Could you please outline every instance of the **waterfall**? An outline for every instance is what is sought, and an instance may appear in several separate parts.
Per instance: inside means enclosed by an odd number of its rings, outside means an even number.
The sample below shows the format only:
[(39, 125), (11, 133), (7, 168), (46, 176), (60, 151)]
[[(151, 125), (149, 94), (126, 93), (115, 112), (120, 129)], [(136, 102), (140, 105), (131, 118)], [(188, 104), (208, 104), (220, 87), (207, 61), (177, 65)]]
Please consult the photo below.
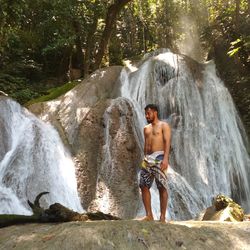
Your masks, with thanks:
[(41, 206), (45, 208), (54, 203), (58, 202), (76, 211), (82, 211), (82, 209), (77, 192), (77, 187), (74, 169), (74, 165), (69, 153), (65, 149), (56, 131), (52, 126), (41, 121), (17, 103), (7, 98), (0, 98), (0, 137), (1, 141), (0, 152), (0, 214), (31, 214), (31, 210), (26, 203), (28, 199), (33, 202), (36, 196), (41, 192), (47, 191), (51, 192), (41, 198)]
[[(173, 54), (167, 49), (149, 54), (137, 67), (125, 67), (120, 75), (121, 87), (121, 96), (130, 99), (133, 103), (139, 119), (138, 123), (141, 133), (146, 122), (144, 115), (144, 107), (150, 103), (156, 103), (159, 107), (161, 119), (171, 123), (172, 135), (170, 157), (170, 168), (168, 172), (169, 188), (169, 197), (168, 214), (173, 219), (189, 219), (194, 217), (203, 209), (211, 205), (212, 198), (221, 193), (230, 196), (249, 212), (250, 208), (250, 161), (246, 146), (244, 129), (236, 110), (232, 99), (226, 87), (216, 73), (213, 61), (201, 64), (185, 56)], [(152, 202), (154, 211), (159, 214), (159, 200), (154, 197)]]

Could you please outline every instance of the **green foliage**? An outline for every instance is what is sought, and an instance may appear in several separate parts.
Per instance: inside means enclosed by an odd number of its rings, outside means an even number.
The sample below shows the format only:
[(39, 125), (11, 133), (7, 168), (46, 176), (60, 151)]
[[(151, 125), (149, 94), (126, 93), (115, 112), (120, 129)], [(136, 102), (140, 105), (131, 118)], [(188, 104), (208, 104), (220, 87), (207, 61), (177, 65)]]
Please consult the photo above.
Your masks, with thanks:
[(15, 91), (23, 87), (24, 86), (26, 86), (27, 80), (26, 78), (18, 77), (14, 77), (8, 74), (0, 74), (0, 89), (10, 95)]
[[(244, 50), (248, 55), (250, 52), (250, 35), (248, 35), (243, 37), (242, 36), (234, 41), (230, 43), (231, 45), (229, 49), (230, 49), (227, 54), (231, 57), (238, 53), (241, 53), (243, 51), (244, 54)], [(247, 63), (249, 63), (250, 58), (247, 58)]]
[[(32, 60), (41, 66), (45, 75), (56, 75), (65, 74), (72, 56), (77, 52), (76, 48), (80, 45), (82, 51), (88, 53), (86, 57), (90, 64), (94, 64), (94, 60), (104, 27), (104, 21), (106, 17), (108, 7), (114, 2), (110, 0), (103, 1), (97, 0), (76, 1), (78, 0), (66, 0), (58, 1), (54, 0), (34, 1), (30, 0), (24, 1), (15, 1), (10, 3), (6, 0), (2, 0), (0, 12), (5, 17), (0, 24), (0, 29), (2, 40), (0, 44), (0, 69), (2, 69), (15, 61), (22, 62)], [(172, 26), (177, 23), (177, 9), (175, 6), (180, 4), (172, 0), (168, 1), (150, 0), (146, 1), (136, 0), (125, 8), (117, 23), (116, 29), (111, 40), (107, 57), (108, 63), (113, 64), (121, 63), (123, 58), (138, 55), (154, 49), (158, 46), (171, 47), (171, 42), (178, 34), (173, 32)]]
[[(115, 1), (109, 0), (86, 0), (82, 1), (74, 0), (45, 0), (41, 1), (33, 0), (27, 0), (13, 1), (1, 0), (0, 11), (0, 72), (17, 77), (24, 77), (27, 85), (17, 96), (22, 96), (26, 99), (36, 95), (36, 90), (31, 86), (43, 78), (65, 76), (70, 66), (90, 73), (95, 62), (95, 58), (101, 40), (108, 8)], [(202, 44), (208, 49), (215, 46), (218, 42), (222, 43), (231, 61), (236, 60), (245, 72), (249, 69), (249, 29), (250, 25), (249, 10), (249, 0), (232, 0), (228, 1), (220, 0), (216, 1), (212, 0), (134, 0), (124, 7), (115, 25), (104, 61), (105, 65), (122, 64), (123, 58), (136, 58), (159, 47), (167, 47), (178, 53), (178, 45), (176, 41), (185, 41), (185, 34), (193, 35), (195, 28), (198, 34), (202, 34)], [(32, 91), (23, 91), (29, 87)], [(185, 22), (192, 19), (193, 23)]]
[(21, 104), (23, 104), (30, 100), (30, 99), (35, 98), (40, 94), (36, 92), (31, 90), (32, 89), (26, 88), (28, 89), (22, 89), (12, 94), (11, 97), (15, 99)]
[(7, 74), (2, 73), (1, 75), (0, 73), (0, 90), (6, 93), (11, 97), (15, 99), (20, 103), (22, 104), (33, 98), (37, 97), (39, 94), (35, 91), (31, 89), (28, 83), (28, 79), (24, 77), (18, 77)]
[(230, 43), (231, 44), (230, 51), (229, 50), (227, 54), (230, 56), (230, 57), (237, 53), (240, 49), (242, 45), (241, 46), (242, 40), (243, 39), (239, 39), (239, 37), (237, 40)]
[(232, 83), (238, 81), (243, 76), (248, 76), (250, 68), (249, 62), (250, 45), (250, 37), (249, 33), (250, 21), (249, 15), (250, 5), (249, 1), (245, 0), (223, 1), (217, 1), (215, 2), (207, 0), (209, 22), (204, 26), (203, 39), (217, 54), (215, 54), (217, 65), (221, 69), (222, 75), (226, 81)]

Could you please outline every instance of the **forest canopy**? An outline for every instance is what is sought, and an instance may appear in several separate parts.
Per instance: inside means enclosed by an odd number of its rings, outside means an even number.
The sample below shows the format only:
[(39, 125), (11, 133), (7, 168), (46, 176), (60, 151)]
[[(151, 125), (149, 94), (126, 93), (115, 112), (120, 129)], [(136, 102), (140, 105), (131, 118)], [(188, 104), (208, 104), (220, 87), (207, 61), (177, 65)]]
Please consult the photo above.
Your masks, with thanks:
[[(19, 101), (24, 102), (41, 94), (44, 90), (39, 83), (45, 81), (54, 87), (75, 78), (85, 77), (98, 68), (111, 65), (122, 65), (124, 59), (137, 60), (144, 54), (158, 48), (170, 48), (173, 52), (186, 54), (200, 61), (214, 58), (222, 68), (224, 64), (233, 65), (230, 77), (247, 76), (249, 71), (250, 33), (250, 0), (112, 0), (15, 0), (11, 1), (1, 0), (0, 12), (0, 89), (17, 98), (22, 97)], [(50, 82), (50, 78), (57, 79)]]

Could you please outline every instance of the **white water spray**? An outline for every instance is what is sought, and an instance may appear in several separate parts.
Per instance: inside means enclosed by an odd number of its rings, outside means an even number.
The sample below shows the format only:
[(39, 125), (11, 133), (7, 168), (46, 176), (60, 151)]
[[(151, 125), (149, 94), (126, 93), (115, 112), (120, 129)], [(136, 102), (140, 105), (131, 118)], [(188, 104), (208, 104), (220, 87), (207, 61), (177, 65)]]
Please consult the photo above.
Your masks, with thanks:
[[(250, 208), (250, 160), (242, 136), (244, 130), (230, 95), (223, 83), (217, 76), (214, 63), (200, 64), (189, 58), (174, 54), (167, 50), (148, 55), (138, 69), (133, 72), (125, 68), (121, 75), (121, 95), (130, 99), (134, 104), (135, 109), (140, 118), (138, 122), (142, 132), (146, 122), (144, 116), (144, 107), (151, 102), (158, 105), (160, 109), (160, 115), (162, 119), (167, 119), (171, 116), (172, 134), (170, 161), (171, 169), (168, 174), (170, 195), (168, 211), (172, 219), (189, 219), (195, 216), (203, 209), (211, 205), (212, 198), (221, 193), (230, 196), (244, 207), (247, 212)], [(158, 199), (153, 198), (153, 208), (159, 215), (159, 204)]]
[(37, 195), (42, 192), (46, 191), (51, 192), (41, 198), (41, 206), (45, 208), (54, 203), (58, 202), (76, 211), (83, 212), (77, 192), (77, 187), (73, 162), (68, 152), (66, 152), (57, 132), (52, 126), (45, 124), (15, 102), (6, 98), (0, 99), (0, 124), (1, 130), (0, 137), (2, 145), (0, 148), (0, 214), (32, 214), (27, 202), (28, 199), (33, 202)]

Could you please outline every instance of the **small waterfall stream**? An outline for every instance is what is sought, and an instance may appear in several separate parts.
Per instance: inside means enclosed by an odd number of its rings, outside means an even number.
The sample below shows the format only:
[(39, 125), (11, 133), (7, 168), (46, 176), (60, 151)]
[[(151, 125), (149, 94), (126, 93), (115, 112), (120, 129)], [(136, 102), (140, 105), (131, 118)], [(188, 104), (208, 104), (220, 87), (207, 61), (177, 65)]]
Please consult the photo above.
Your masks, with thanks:
[[(168, 174), (170, 195), (168, 212), (171, 219), (189, 219), (194, 217), (203, 209), (211, 205), (212, 198), (218, 194), (222, 193), (230, 196), (244, 207), (246, 211), (250, 211), (250, 161), (246, 146), (244, 130), (231, 97), (226, 87), (218, 76), (213, 62), (202, 64), (184, 56), (174, 54), (167, 50), (162, 50), (148, 55), (137, 67), (125, 68), (121, 74), (121, 95), (131, 100), (139, 117), (138, 128), (142, 132), (146, 121), (144, 117), (144, 107), (151, 102), (159, 106), (161, 119), (170, 122), (172, 127), (172, 137), (170, 159), (171, 167)], [(159, 199), (154, 195), (152, 203), (154, 212), (159, 215)]]
[(76, 181), (73, 162), (68, 152), (66, 152), (57, 132), (52, 126), (45, 124), (15, 102), (9, 99), (0, 99), (0, 105), (1, 109), (0, 116), (0, 138), (1, 142), (0, 151), (0, 214), (31, 214), (31, 211), (27, 204), (28, 199), (33, 202), (36, 196), (41, 192), (48, 191), (49, 193), (41, 198), (41, 206), (45, 208), (54, 203), (58, 202), (76, 211), (82, 211), (82, 209), (77, 192)]

